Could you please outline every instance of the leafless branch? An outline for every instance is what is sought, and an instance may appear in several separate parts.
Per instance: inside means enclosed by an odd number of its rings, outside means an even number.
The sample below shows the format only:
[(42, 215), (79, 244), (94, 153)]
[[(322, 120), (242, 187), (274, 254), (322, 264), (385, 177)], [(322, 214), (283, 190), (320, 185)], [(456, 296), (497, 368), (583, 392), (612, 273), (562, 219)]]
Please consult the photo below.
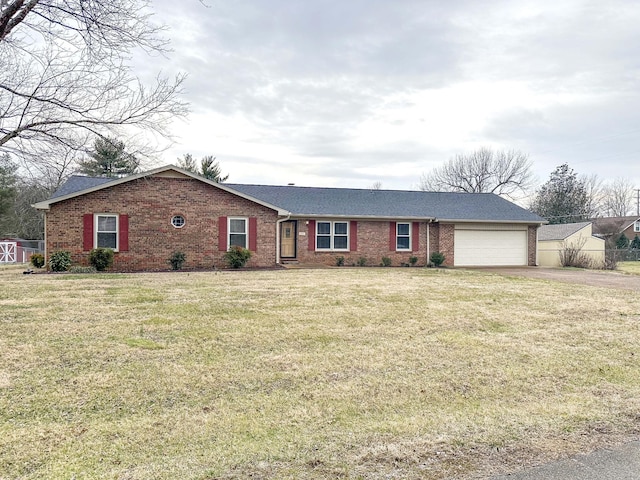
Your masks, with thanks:
[(422, 176), (419, 186), (420, 190), (451, 191), (474, 193), (493, 193), (511, 198), (518, 192), (523, 192), (531, 186), (532, 177), (531, 170), (531, 163), (526, 154), (516, 150), (502, 151), (495, 151), (489, 148), (481, 148), (469, 154), (458, 154), (441, 166)]

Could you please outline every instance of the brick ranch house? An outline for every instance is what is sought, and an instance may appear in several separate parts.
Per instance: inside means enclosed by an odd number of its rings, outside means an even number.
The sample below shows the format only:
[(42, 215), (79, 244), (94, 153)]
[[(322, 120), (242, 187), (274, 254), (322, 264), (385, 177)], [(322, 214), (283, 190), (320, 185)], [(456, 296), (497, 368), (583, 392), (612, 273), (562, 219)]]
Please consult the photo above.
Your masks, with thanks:
[(352, 265), (365, 258), (367, 265), (379, 265), (383, 256), (390, 258), (393, 265), (407, 264), (414, 255), (418, 266), (425, 266), (432, 252), (443, 252), (448, 266), (537, 265), (537, 230), (544, 219), (494, 194), (480, 194), (227, 184), (219, 184), (171, 165), (123, 178), (115, 179), (73, 176), (48, 200), (33, 205), (45, 213), (45, 239), (47, 256), (54, 251), (70, 251), (74, 263), (87, 265), (89, 250), (101, 246), (113, 248), (115, 252), (114, 269), (122, 271), (166, 270), (172, 252), (180, 251), (186, 254), (185, 269), (224, 267), (223, 255), (231, 245), (240, 245), (254, 252), (248, 266), (269, 267), (288, 262), (335, 265), (337, 256), (344, 257), (344, 265)]

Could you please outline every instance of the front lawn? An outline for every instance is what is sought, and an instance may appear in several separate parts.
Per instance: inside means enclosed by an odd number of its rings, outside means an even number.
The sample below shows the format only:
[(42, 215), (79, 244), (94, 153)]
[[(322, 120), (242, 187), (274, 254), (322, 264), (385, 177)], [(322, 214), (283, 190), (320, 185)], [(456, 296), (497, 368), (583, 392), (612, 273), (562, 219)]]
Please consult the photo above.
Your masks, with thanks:
[(465, 271), (412, 268), (380, 268), (185, 273), (77, 275), (21, 275), (21, 270), (0, 268), (0, 478), (98, 479), (361, 478), (441, 479), (482, 477), (633, 437), (640, 429), (640, 309), (635, 295), (611, 290)]
[(629, 261), (625, 262), (618, 262), (617, 269), (622, 272), (636, 275), (640, 275), (640, 261)]

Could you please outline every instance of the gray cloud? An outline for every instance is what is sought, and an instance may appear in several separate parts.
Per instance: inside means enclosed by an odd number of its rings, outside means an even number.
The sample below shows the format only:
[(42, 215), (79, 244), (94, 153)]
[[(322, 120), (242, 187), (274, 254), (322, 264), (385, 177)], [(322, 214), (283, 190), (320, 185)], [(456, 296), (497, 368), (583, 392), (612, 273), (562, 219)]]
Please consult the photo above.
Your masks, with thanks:
[[(243, 120), (252, 128), (234, 133), (238, 143), (284, 147), (292, 156), (290, 167), (317, 178), (316, 184), (335, 183), (340, 176), (366, 182), (375, 175), (368, 172), (388, 168), (394, 183), (387, 187), (411, 188), (417, 181), (415, 172), (425, 171), (454, 154), (484, 143), (529, 151), (542, 178), (560, 162), (575, 163), (575, 169), (608, 177), (611, 172), (623, 172), (640, 182), (636, 158), (640, 150), (637, 130), (640, 101), (640, 28), (640, 5), (628, 1), (514, 2), (503, 0), (476, 1), (368, 0), (298, 2), (291, 0), (207, 0), (209, 9), (194, 1), (157, 0), (154, 5), (160, 19), (169, 25), (174, 51), (168, 60), (155, 59), (140, 66), (146, 71), (188, 71), (187, 95), (195, 114)], [(491, 107), (469, 105), (468, 97), (438, 103), (439, 94), (456, 85), (477, 83), (521, 86), (522, 98), (495, 93), (496, 108), (483, 117), (470, 109)], [(460, 133), (460, 144), (443, 148), (440, 132), (416, 127), (417, 118), (382, 117), (392, 111), (418, 115), (423, 108), (425, 118), (459, 116), (461, 123), (450, 122), (452, 135), (463, 131), (463, 120), (479, 118), (466, 138)], [(279, 168), (284, 158), (273, 161), (231, 151), (219, 152), (212, 137), (212, 151), (243, 165), (254, 162), (252, 176), (258, 177), (260, 169)], [(369, 142), (362, 140), (372, 119), (378, 122)], [(428, 101), (416, 99), (423, 93), (433, 93)], [(404, 129), (411, 134), (399, 139), (397, 132)]]

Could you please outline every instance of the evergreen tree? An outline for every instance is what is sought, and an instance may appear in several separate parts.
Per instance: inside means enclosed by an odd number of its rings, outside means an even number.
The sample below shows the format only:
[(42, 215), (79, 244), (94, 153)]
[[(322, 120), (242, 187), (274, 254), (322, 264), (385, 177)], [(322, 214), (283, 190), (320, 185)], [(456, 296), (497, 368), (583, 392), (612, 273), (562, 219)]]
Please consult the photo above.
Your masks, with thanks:
[(637, 233), (636, 236), (631, 240), (631, 244), (628, 246), (633, 250), (640, 250), (640, 236), (639, 238)]
[(229, 176), (228, 174), (223, 177), (219, 163), (216, 161), (216, 157), (210, 156), (204, 156), (201, 161), (201, 173), (204, 177), (217, 183), (221, 183), (227, 180)]
[(125, 145), (123, 142), (113, 138), (99, 137), (94, 142), (94, 151), (90, 154), (90, 158), (81, 162), (79, 172), (90, 176), (99, 177), (113, 177), (117, 178), (127, 176), (136, 173), (139, 167), (139, 162), (134, 155), (127, 153)]
[(221, 168), (216, 158), (210, 155), (206, 156), (201, 159), (199, 165), (190, 153), (186, 153), (182, 158), (178, 158), (178, 166), (183, 169), (204, 177), (217, 183), (221, 183), (225, 181), (229, 178), (229, 175), (222, 176)]
[(178, 158), (177, 166), (183, 169), (193, 173), (199, 174), (198, 166), (193, 156), (189, 153), (185, 153), (182, 158)]
[(616, 249), (625, 249), (629, 248), (630, 243), (627, 237), (624, 233), (621, 233), (617, 240), (616, 241)]
[(529, 210), (548, 220), (550, 224), (569, 223), (587, 220), (588, 205), (589, 201), (586, 188), (583, 181), (579, 180), (576, 174), (567, 164), (559, 165), (551, 174), (550, 178), (537, 192)]

